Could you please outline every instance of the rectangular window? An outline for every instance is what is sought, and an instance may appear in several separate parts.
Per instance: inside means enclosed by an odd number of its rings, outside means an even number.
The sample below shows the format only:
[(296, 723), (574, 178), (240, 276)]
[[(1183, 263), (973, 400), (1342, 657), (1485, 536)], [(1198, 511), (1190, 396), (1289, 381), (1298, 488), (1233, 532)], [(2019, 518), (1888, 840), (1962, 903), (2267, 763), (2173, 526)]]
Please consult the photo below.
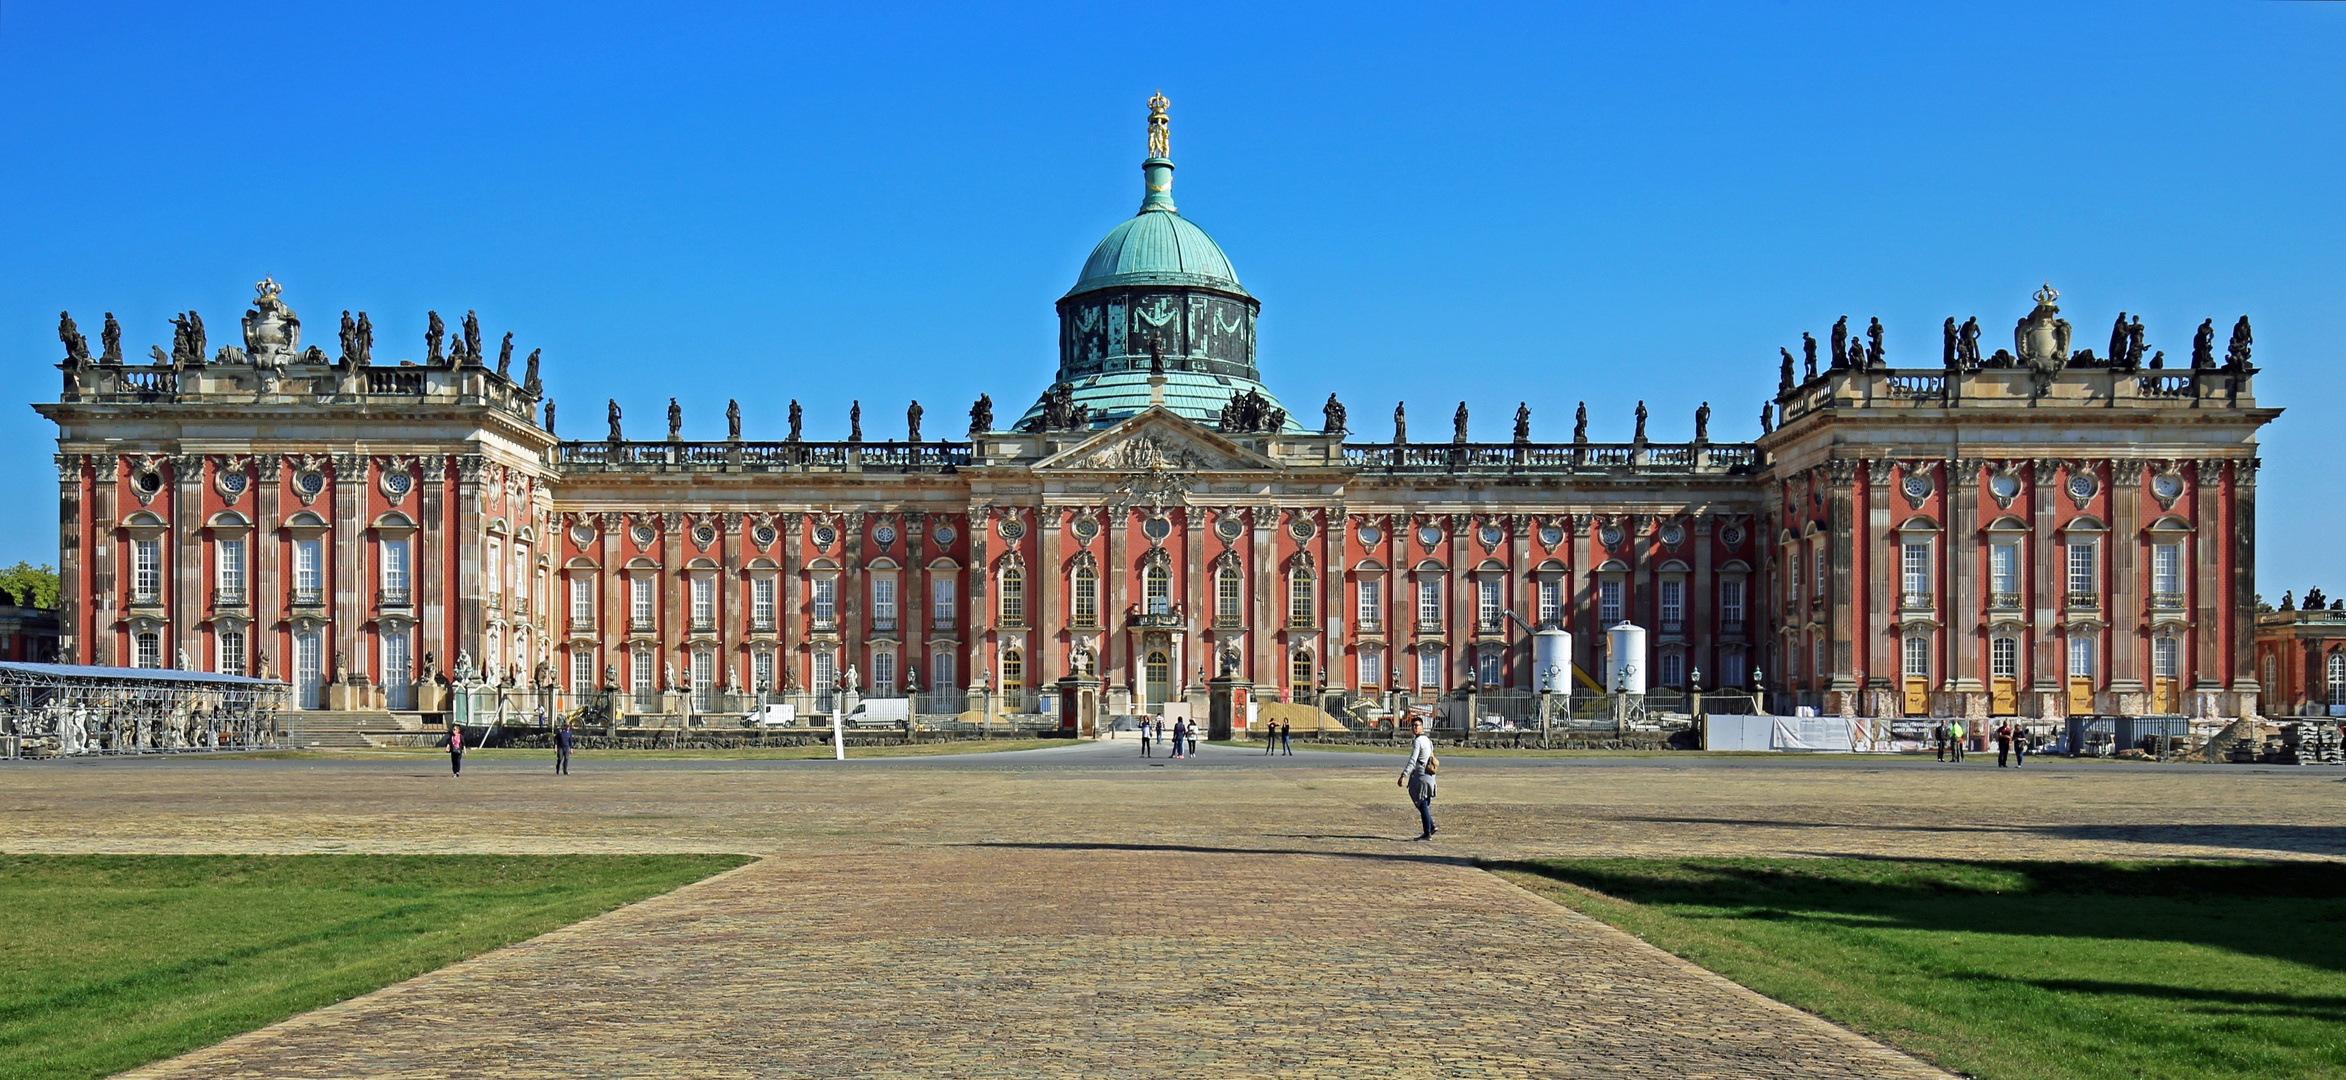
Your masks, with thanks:
[(584, 628), (591, 627), (594, 623), (594, 581), (588, 574), (581, 573), (569, 577), (570, 601), (570, 622), (575, 627)]
[(696, 574), (689, 579), (690, 592), (689, 597), (691, 622), (695, 629), (709, 629), (715, 626), (715, 580), (712, 574)]
[(1538, 618), (1541, 625), (1552, 626), (1560, 625), (1563, 620), (1563, 581), (1557, 578), (1545, 578), (1538, 583)]
[(1930, 671), (1930, 638), (1917, 635), (1902, 638), (1902, 674), (1911, 678), (1928, 678)]
[(715, 657), (713, 651), (706, 649), (699, 649), (690, 654), (692, 707), (697, 713), (712, 710), (715, 704)]
[(1442, 656), (1439, 650), (1425, 649), (1418, 652), (1417, 688), (1422, 691), (1435, 691), (1441, 688), (1443, 667)]
[(298, 707), (306, 710), (321, 708), (323, 645), (322, 634), (315, 629), (296, 633), (294, 640), (294, 661), (293, 670)]
[(500, 597), (503, 591), (504, 566), (502, 545), (498, 539), (490, 538), (486, 543), (483, 573), (485, 594), (490, 597)]
[(412, 644), (408, 631), (402, 630), (386, 631), (381, 640), (383, 684), (386, 692), (386, 706), (393, 709), (409, 709), (414, 707), (414, 675), (411, 652)]
[(1144, 571), (1144, 595), (1148, 613), (1160, 615), (1170, 614), (1172, 607), (1170, 599), (1170, 571), (1162, 565), (1152, 565)]
[(1290, 596), (1289, 625), (1295, 627), (1311, 627), (1317, 622), (1315, 582), (1310, 569), (1300, 568), (1290, 574)]
[(2155, 678), (2168, 679), (2177, 678), (2179, 671), (2180, 641), (2171, 637), (2162, 637), (2153, 640), (2153, 673)]
[(1241, 619), (1241, 576), (1235, 569), (1226, 568), (1216, 574), (1216, 611), (1217, 621), (1225, 625), (1236, 625)]
[(1684, 589), (1683, 582), (1675, 579), (1665, 579), (1659, 583), (1659, 601), (1661, 626), (1664, 631), (1676, 631), (1682, 628), (1684, 609), (1683, 597)]
[(1991, 677), (2009, 679), (2017, 677), (2018, 639), (2007, 636), (2002, 636), (1991, 639)]
[(761, 695), (772, 692), (775, 679), (775, 654), (768, 650), (760, 650), (752, 654), (752, 680), (751, 693)]
[(1827, 678), (1828, 661), (1825, 646), (1822, 639), (1813, 639), (1809, 649), (1811, 657), (1814, 678), (1820, 683)]
[(1819, 600), (1824, 599), (1827, 591), (1828, 569), (1828, 554), (1821, 549), (1814, 553), (1813, 595)]
[(141, 632), (133, 636), (134, 656), (134, 666), (143, 669), (156, 669), (161, 667), (161, 645), (159, 633), (151, 632)]
[(874, 629), (879, 630), (893, 630), (896, 626), (898, 614), (896, 578), (892, 575), (875, 576), (872, 582)]
[(1072, 575), (1071, 598), (1073, 624), (1080, 627), (1097, 626), (1098, 611), (1097, 573), (1087, 566), (1077, 567)]
[(1901, 561), (1903, 606), (1915, 609), (1930, 607), (1933, 592), (1931, 578), (1931, 549), (1928, 543), (1908, 543), (1901, 545)]
[(1418, 622), (1420, 626), (1438, 626), (1443, 622), (1442, 583), (1439, 578), (1421, 578), (1418, 582)]
[(897, 657), (894, 649), (883, 647), (874, 649), (872, 661), (872, 688), (875, 695), (886, 696), (893, 692), (897, 679)]
[(2080, 635), (2068, 639), (2069, 673), (2073, 678), (2089, 678), (2094, 675), (2095, 643), (2091, 637)]
[(1477, 580), (1477, 623), (1479, 628), (1486, 631), (1494, 631), (1499, 628), (1502, 618), (1501, 582), (1495, 578), (1485, 577)]
[(654, 667), (651, 649), (647, 646), (638, 646), (630, 651), (630, 687), (639, 709), (650, 709), (656, 689)]
[(929, 687), (931, 692), (940, 692), (957, 687), (955, 655), (951, 650), (941, 649), (932, 653), (932, 668)]
[(1721, 619), (1730, 632), (1740, 629), (1744, 620), (1744, 581), (1737, 579), (1732, 579), (1721, 582)]
[(1501, 657), (1496, 650), (1482, 652), (1478, 658), (1478, 674), (1479, 684), (1484, 687), (1495, 687), (1500, 685), (1502, 672)]
[(217, 639), (217, 654), (215, 671), (222, 674), (245, 675), (246, 653), (246, 641), (244, 631), (227, 629), (219, 632)]
[(770, 630), (775, 626), (777, 580), (769, 575), (751, 579), (751, 616), (753, 629)]
[(2154, 600), (2172, 598), (2179, 600), (2183, 591), (2181, 562), (2182, 549), (2180, 544), (2164, 543), (2154, 545), (2152, 551)]
[(2019, 549), (2018, 544), (2001, 543), (1990, 546), (1990, 574), (1991, 606), (2011, 608), (2018, 608), (2021, 589)]
[(654, 582), (650, 576), (639, 574), (628, 578), (630, 601), (630, 617), (631, 629), (648, 629), (652, 627), (655, 615)]
[(1720, 655), (1721, 670), (1718, 674), (1716, 681), (1720, 687), (1737, 688), (1745, 686), (1748, 674), (1744, 649), (1735, 645), (1721, 648)]
[(159, 599), (160, 589), (160, 559), (159, 540), (141, 539), (132, 541), (133, 571), (133, 595), (137, 602), (153, 602)]
[(1658, 675), (1660, 685), (1675, 689), (1682, 688), (1685, 684), (1684, 657), (1676, 652), (1665, 652), (1658, 657)]
[(2068, 592), (2074, 597), (2089, 597), (2097, 594), (2096, 579), (2096, 545), (2091, 541), (2068, 544)]
[(828, 628), (836, 624), (837, 616), (837, 582), (835, 578), (826, 576), (814, 578), (811, 583), (812, 597), (812, 615), (815, 625), (820, 628)]
[(1623, 585), (1619, 579), (1607, 579), (1599, 583), (1599, 620), (1603, 628), (1608, 628), (1621, 622), (1623, 617)]
[(1382, 626), (1382, 580), (1375, 578), (1365, 578), (1357, 581), (1358, 621), (1364, 631), (1373, 632)]
[(834, 690), (838, 675), (834, 654), (827, 650), (816, 650), (812, 657), (812, 689), (827, 702), (829, 694)]
[(1005, 625), (1018, 626), (1024, 624), (1023, 573), (1015, 569), (1002, 571), (1000, 578), (998, 611), (1001, 622)]
[(246, 574), (245, 543), (240, 537), (217, 541), (216, 548), (217, 587), (219, 594), (219, 603), (231, 605), (244, 603), (246, 587)]
[(1364, 691), (1374, 690), (1384, 685), (1383, 656), (1381, 650), (1365, 649), (1358, 654), (1358, 676), (1359, 688)]
[(570, 688), (574, 694), (585, 694), (596, 688), (594, 665), (594, 652), (590, 646), (579, 645), (573, 647), (570, 656)]
[(1803, 592), (1803, 558), (1796, 552), (1787, 561), (1788, 572), (1787, 579), (1787, 598), (1789, 602), (1797, 603)]
[(957, 588), (957, 578), (941, 574), (932, 579), (932, 597), (933, 625), (940, 629), (950, 629), (956, 626)]
[(385, 603), (405, 603), (409, 596), (410, 584), (409, 547), (406, 539), (388, 539), (381, 542), (380, 551), (381, 560), (380, 565), (381, 589)]
[(294, 567), (294, 603), (312, 605), (322, 603), (322, 541), (315, 539), (298, 539), (293, 543)]

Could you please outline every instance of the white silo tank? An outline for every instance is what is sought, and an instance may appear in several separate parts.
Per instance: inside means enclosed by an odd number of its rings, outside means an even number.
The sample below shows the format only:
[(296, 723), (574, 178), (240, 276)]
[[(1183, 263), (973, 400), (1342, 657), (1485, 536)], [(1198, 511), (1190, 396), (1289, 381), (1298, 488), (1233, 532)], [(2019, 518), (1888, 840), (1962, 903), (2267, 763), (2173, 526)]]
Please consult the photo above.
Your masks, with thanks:
[(1535, 690), (1557, 693), (1571, 693), (1573, 681), (1573, 643), (1571, 634), (1565, 630), (1551, 628), (1538, 631), (1533, 635), (1534, 652), (1533, 685)]
[(1624, 621), (1609, 629), (1609, 661), (1611, 668), (1606, 674), (1606, 689), (1636, 695), (1646, 694), (1646, 629)]

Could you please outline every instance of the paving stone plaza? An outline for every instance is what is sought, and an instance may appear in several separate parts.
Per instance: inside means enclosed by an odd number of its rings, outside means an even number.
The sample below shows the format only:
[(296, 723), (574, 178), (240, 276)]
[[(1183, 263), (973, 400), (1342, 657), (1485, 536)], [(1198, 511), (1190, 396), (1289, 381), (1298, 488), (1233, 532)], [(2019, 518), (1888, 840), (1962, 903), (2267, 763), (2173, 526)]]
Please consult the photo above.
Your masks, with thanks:
[(0, 849), (9, 852), (742, 852), (765, 858), (717, 878), (131, 1074), (156, 1077), (537, 1076), (1942, 1076), (1938, 1070), (1725, 981), (1476, 868), (1472, 860), (1548, 855), (1781, 855), (2068, 859), (2220, 857), (2334, 859), (2346, 854), (2346, 831), (2333, 823), (2341, 771), (2034, 760), (2022, 771), (1904, 759), (1456, 758), (1445, 761), (1440, 840), (1419, 846), (1388, 755), (1303, 751), (1290, 758), (1210, 746), (1200, 760), (1144, 762), (1128, 739), (1025, 752), (861, 762), (581, 759), (575, 777), (558, 780), (541, 757), (478, 755), (459, 780), (430, 755), (302, 761), (209, 760), (56, 762), (0, 768)]

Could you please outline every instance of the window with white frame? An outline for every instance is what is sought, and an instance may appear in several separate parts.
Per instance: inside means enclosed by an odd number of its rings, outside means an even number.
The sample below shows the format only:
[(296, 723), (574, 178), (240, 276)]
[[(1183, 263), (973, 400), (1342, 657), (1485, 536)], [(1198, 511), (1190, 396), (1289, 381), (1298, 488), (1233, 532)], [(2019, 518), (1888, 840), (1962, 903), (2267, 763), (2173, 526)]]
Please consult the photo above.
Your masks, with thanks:
[(1723, 646), (1719, 652), (1721, 669), (1715, 681), (1721, 688), (1740, 688), (1746, 685), (1748, 673), (1745, 648), (1738, 646)]
[(1814, 679), (1820, 683), (1826, 679), (1828, 671), (1828, 661), (1825, 644), (1821, 638), (1812, 638), (1809, 649)]
[(1417, 622), (1420, 627), (1438, 627), (1443, 622), (1442, 581), (1439, 577), (1421, 576), (1417, 581), (1418, 604), (1417, 609)]
[(871, 579), (873, 622), (874, 630), (889, 631), (896, 628), (898, 617), (897, 576), (892, 572), (876, 572)]
[(1023, 655), (1019, 650), (1013, 648), (1004, 651), (1001, 661), (1002, 690), (1011, 693), (1022, 691), (1024, 687), (1024, 676)]
[(1089, 564), (1076, 566), (1071, 573), (1070, 593), (1072, 622), (1077, 627), (1094, 627), (1098, 625), (1099, 609), (1098, 572)]
[(570, 689), (575, 694), (587, 693), (596, 688), (594, 654), (592, 646), (581, 644), (572, 647), (570, 654)]
[(241, 675), (246, 674), (246, 637), (243, 629), (225, 628), (219, 631), (216, 637), (216, 658), (215, 671), (222, 674)]
[(1902, 673), (1905, 677), (1928, 679), (1930, 672), (1930, 638), (1922, 635), (1911, 635), (1902, 638)]
[(2017, 679), (2018, 639), (2011, 636), (1997, 636), (1991, 639), (1991, 676), (1995, 678), (2008, 679)]
[(1359, 688), (1363, 691), (1373, 691), (1383, 686), (1385, 681), (1383, 667), (1384, 655), (1381, 649), (1364, 648), (1359, 651), (1357, 662)]
[(1503, 618), (1502, 583), (1496, 577), (1486, 576), (1476, 580), (1477, 622), (1478, 628), (1485, 631), (1497, 631)]
[(998, 595), (998, 606), (1000, 621), (1005, 625), (1024, 625), (1025, 608), (1023, 587), (1024, 581), (1023, 572), (1014, 566), (1001, 571)]
[(2095, 643), (2092, 637), (2082, 634), (2068, 638), (2069, 675), (2073, 678), (2091, 678), (2095, 673)]
[(1720, 588), (1721, 605), (1720, 616), (1723, 624), (1732, 631), (1740, 629), (1744, 621), (1745, 582), (1739, 578), (1730, 578), (1722, 581)]
[(294, 559), (294, 603), (299, 604), (317, 604), (322, 602), (322, 542), (315, 538), (295, 539), (292, 546)]
[(630, 606), (630, 629), (644, 630), (653, 627), (655, 616), (655, 581), (649, 573), (635, 573), (628, 578)]
[(1930, 543), (1910, 541), (1901, 545), (1901, 572), (1902, 606), (1912, 609), (1932, 607), (1931, 548)]
[(931, 692), (942, 692), (957, 688), (956, 657), (954, 651), (948, 648), (940, 648), (931, 653), (931, 670), (929, 686)]
[(1316, 592), (1314, 576), (1310, 568), (1299, 566), (1289, 574), (1289, 611), (1288, 624), (1292, 627), (1311, 627), (1317, 622)]
[(1431, 648), (1420, 649), (1417, 654), (1418, 667), (1416, 686), (1421, 691), (1434, 691), (1440, 689), (1443, 681), (1443, 658), (1440, 650)]
[(580, 572), (569, 575), (569, 617), (571, 625), (576, 628), (591, 628), (594, 624), (594, 579), (590, 573)]
[(2328, 658), (2326, 664), (2326, 687), (2328, 694), (2328, 704), (2333, 707), (2346, 706), (2346, 654), (2333, 652)]
[(771, 630), (775, 628), (777, 600), (777, 580), (771, 574), (753, 577), (750, 582), (750, 611), (753, 630)]
[(1685, 685), (1685, 661), (1682, 653), (1673, 650), (1662, 652), (1657, 658), (1657, 674), (1660, 685), (1674, 689), (1682, 689)]
[(689, 579), (689, 596), (690, 616), (693, 628), (699, 630), (714, 629), (716, 618), (715, 610), (716, 584), (714, 575), (709, 573), (695, 573)]
[(769, 649), (758, 649), (752, 653), (752, 681), (751, 692), (759, 696), (773, 692), (775, 679), (775, 653)]
[(1383, 602), (1381, 578), (1368, 577), (1359, 579), (1356, 584), (1357, 618), (1360, 626), (1364, 631), (1373, 632), (1382, 627)]
[(657, 690), (655, 668), (652, 649), (647, 645), (637, 645), (629, 651), (630, 687), (640, 708), (647, 708)]
[(380, 543), (380, 587), (385, 603), (396, 604), (408, 602), (411, 585), (411, 578), (409, 557), (410, 549), (408, 542), (404, 537), (382, 539)]
[(2090, 540), (2078, 540), (2067, 545), (2068, 592), (2073, 599), (2090, 599), (2098, 593), (2097, 580), (2096, 543)]
[(294, 676), (300, 709), (316, 709), (322, 707), (323, 669), (323, 635), (317, 628), (297, 631), (294, 637)]
[(1599, 620), (1603, 627), (1608, 628), (1623, 621), (1623, 582), (1617, 578), (1608, 578), (1599, 582)]
[(691, 703), (695, 712), (711, 711), (715, 706), (715, 657), (713, 649), (701, 648), (693, 651), (689, 654)]
[(2018, 543), (1996, 543), (1989, 546), (1991, 606), (2010, 608), (2018, 606), (2021, 591), (2020, 552)]
[(835, 690), (838, 676), (835, 655), (827, 649), (817, 648), (812, 655), (812, 688), (828, 702), (828, 695)]
[(893, 646), (882, 644), (874, 647), (872, 655), (872, 692), (877, 696), (888, 696), (893, 694), (897, 680), (897, 653)]
[(2152, 546), (2152, 588), (2154, 605), (2180, 608), (2183, 589), (2182, 562), (2182, 545), (2178, 543), (2159, 543)]
[(490, 537), (486, 542), (483, 572), (483, 587), (486, 595), (492, 598), (500, 597), (503, 591), (503, 581), (505, 569), (502, 542), (494, 537)]
[(530, 547), (526, 542), (516, 541), (511, 547), (511, 566), (510, 587), (517, 602), (525, 603), (529, 600), (528, 589), (530, 580), (528, 559)]
[(1235, 626), (1242, 620), (1242, 579), (1239, 570), (1232, 566), (1224, 566), (1215, 574), (1216, 592), (1216, 620), (1218, 625)]
[(952, 571), (938, 571), (931, 577), (932, 627), (939, 629), (953, 629), (957, 623), (957, 600), (958, 582)]
[(1299, 692), (1307, 691), (1316, 685), (1314, 657), (1308, 649), (1298, 648), (1292, 652), (1290, 660), (1289, 685), (1292, 690)]
[(216, 567), (216, 583), (220, 603), (230, 605), (244, 603), (247, 582), (246, 571), (246, 547), (243, 539), (231, 537), (218, 540), (215, 545)]
[(381, 669), (386, 695), (386, 706), (393, 709), (414, 708), (414, 674), (412, 660), (412, 638), (408, 629), (402, 628), (385, 628), (381, 641)]
[(812, 616), (815, 626), (820, 629), (829, 629), (836, 625), (838, 612), (837, 597), (837, 578), (826, 574), (814, 578), (810, 581)]
[(1675, 578), (1665, 578), (1659, 584), (1659, 614), (1662, 630), (1675, 631), (1682, 629), (1684, 613), (1684, 582)]
[(1502, 665), (1500, 653), (1494, 649), (1486, 649), (1477, 654), (1478, 684), (1483, 687), (1496, 687), (1500, 685), (1502, 677)]
[(1828, 579), (1828, 554), (1821, 546), (1814, 553), (1814, 572), (1812, 578), (1814, 596), (1820, 600), (1825, 598)]
[(1798, 603), (1802, 596), (1804, 575), (1803, 570), (1804, 562), (1797, 550), (1786, 561), (1788, 572), (1786, 578), (1788, 602)]
[(1538, 620), (1543, 625), (1560, 625), (1564, 617), (1563, 583), (1560, 578), (1548, 577), (1539, 580), (1537, 592)]
[(2178, 639), (2173, 637), (2158, 637), (2152, 641), (2153, 674), (2155, 678), (2166, 679), (2177, 678), (2179, 671), (2180, 643)]
[(1161, 615), (1170, 614), (1172, 608), (1169, 569), (1162, 565), (1152, 564), (1145, 569), (1143, 574), (1144, 598), (1147, 613)]

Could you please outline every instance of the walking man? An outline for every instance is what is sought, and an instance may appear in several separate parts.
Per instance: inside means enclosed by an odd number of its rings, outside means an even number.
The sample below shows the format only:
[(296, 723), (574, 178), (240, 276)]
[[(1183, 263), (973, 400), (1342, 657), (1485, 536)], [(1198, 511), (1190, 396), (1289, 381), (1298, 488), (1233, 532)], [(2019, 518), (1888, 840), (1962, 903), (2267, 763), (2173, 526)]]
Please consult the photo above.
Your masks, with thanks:
[(1292, 756), (1292, 721), (1282, 721), (1279, 726), (1279, 733), (1283, 756)]
[(1138, 723), (1138, 730), (1141, 752), (1140, 756), (1147, 758), (1151, 757), (1151, 721), (1145, 717)]
[(1185, 719), (1177, 719), (1172, 730), (1172, 758), (1177, 759), (1184, 757), (1184, 744), (1187, 723)]
[(2011, 727), (2012, 735), (2011, 743), (2013, 754), (2013, 768), (2024, 766), (2028, 733), (2025, 727), (2014, 723)]
[(2007, 722), (1997, 726), (1993, 731), (1993, 735), (1997, 748), (1999, 768), (2008, 767), (2008, 763), (2012, 741), (2012, 726)]
[(464, 738), (461, 726), (451, 723), (448, 746), (451, 759), (452, 775), (460, 775), (462, 759), (464, 748)]
[(1438, 830), (1430, 811), (1430, 805), (1435, 796), (1435, 777), (1436, 763), (1430, 738), (1425, 735), (1423, 719), (1412, 719), (1411, 724), (1413, 739), (1412, 753), (1397, 783), (1406, 789), (1421, 818), (1422, 832), (1414, 840), (1429, 841)]
[(1933, 725), (1932, 734), (1936, 749), (1936, 756), (1938, 761), (1943, 762), (1947, 760), (1948, 744), (1948, 725), (1946, 721), (1942, 720)]
[(1950, 720), (1950, 736), (1951, 760), (1960, 764), (1964, 759), (1967, 732), (1963, 723), (1960, 719)]
[(568, 775), (573, 741), (573, 731), (569, 724), (565, 723), (555, 728), (554, 741), (556, 754), (555, 761), (555, 770), (557, 775)]

